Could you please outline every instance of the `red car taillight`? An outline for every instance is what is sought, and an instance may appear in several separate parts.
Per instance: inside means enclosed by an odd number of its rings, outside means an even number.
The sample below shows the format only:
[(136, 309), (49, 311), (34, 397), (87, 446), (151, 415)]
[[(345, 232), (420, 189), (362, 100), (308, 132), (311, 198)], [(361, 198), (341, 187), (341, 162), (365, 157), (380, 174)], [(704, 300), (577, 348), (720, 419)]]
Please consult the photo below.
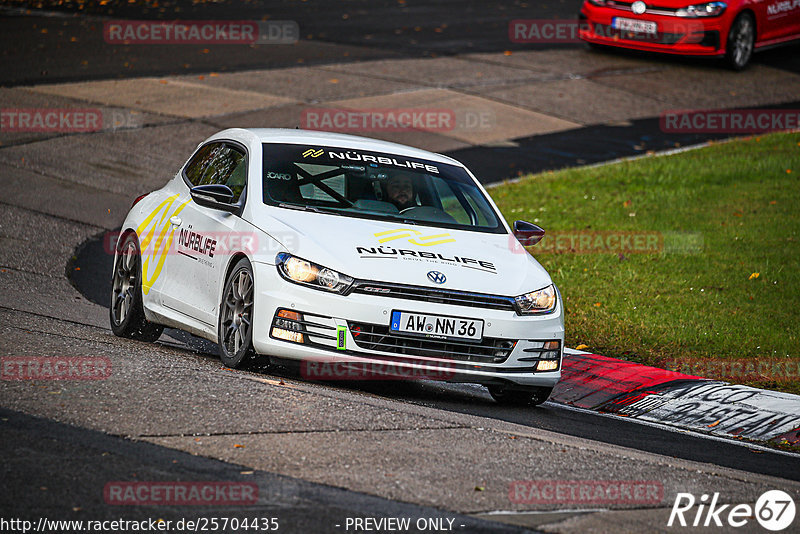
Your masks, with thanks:
[(132, 208), (140, 201), (148, 195), (150, 194), (148, 193), (144, 193), (146, 194), (141, 195), (136, 198), (135, 199), (132, 204), (131, 207)]

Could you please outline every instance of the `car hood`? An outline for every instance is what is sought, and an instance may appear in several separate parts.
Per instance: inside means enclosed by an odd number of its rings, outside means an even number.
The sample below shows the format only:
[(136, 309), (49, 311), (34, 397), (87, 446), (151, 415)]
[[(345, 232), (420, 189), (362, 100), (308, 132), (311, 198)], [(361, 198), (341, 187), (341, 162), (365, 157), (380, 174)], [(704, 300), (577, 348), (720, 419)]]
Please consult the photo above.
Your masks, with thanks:
[[(549, 275), (534, 258), (523, 249), (512, 235), (466, 231), (293, 210), (273, 207), (266, 210), (255, 224), (279, 242), (285, 251), (297, 256), (359, 279), (513, 296), (544, 287), (552, 283)], [(427, 274), (432, 271), (444, 274), (445, 281), (437, 285)], [(263, 254), (259, 261), (274, 263), (275, 255)]]

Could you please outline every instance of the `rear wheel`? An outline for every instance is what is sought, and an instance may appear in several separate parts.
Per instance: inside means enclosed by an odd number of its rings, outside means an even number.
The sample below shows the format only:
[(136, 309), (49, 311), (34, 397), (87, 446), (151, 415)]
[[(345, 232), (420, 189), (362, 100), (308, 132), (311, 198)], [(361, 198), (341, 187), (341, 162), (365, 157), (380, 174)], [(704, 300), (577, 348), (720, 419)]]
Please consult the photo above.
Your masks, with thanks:
[(252, 341), (252, 325), (254, 294), (254, 280), (252, 268), (249, 261), (245, 258), (241, 258), (234, 267), (225, 283), (220, 310), (218, 328), (218, 342), (221, 360), (227, 367), (236, 368), (243, 366), (253, 358)]
[(526, 406), (540, 405), (548, 399), (553, 389), (552, 387), (531, 387), (523, 389), (516, 389), (505, 386), (488, 386), (489, 393), (497, 403), (503, 405)]
[(110, 307), (110, 323), (112, 331), (117, 336), (152, 342), (158, 339), (163, 331), (164, 326), (146, 321), (143, 308), (141, 256), (138, 241), (135, 234), (129, 233), (118, 245), (112, 278), (112, 291)]
[(730, 29), (727, 40), (726, 49), (726, 60), (733, 69), (739, 71), (745, 68), (749, 62), (753, 53), (756, 33), (755, 22), (752, 16), (748, 13), (741, 13), (734, 21)]

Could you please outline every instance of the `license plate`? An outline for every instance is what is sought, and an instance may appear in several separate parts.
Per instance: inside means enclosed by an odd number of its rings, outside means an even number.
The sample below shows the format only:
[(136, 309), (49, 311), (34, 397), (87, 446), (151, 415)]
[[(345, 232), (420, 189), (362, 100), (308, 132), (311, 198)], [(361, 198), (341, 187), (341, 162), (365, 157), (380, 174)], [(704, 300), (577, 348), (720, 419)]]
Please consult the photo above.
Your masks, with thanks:
[(618, 17), (614, 17), (612, 21), (612, 27), (622, 31), (628, 31), (636, 33), (641, 33), (653, 35), (657, 34), (657, 24), (656, 22), (633, 19), (630, 19)]
[(409, 312), (393, 311), (390, 328), (392, 332), (444, 339), (459, 339), (479, 341), (482, 337), (484, 324), (484, 320), (413, 313)]

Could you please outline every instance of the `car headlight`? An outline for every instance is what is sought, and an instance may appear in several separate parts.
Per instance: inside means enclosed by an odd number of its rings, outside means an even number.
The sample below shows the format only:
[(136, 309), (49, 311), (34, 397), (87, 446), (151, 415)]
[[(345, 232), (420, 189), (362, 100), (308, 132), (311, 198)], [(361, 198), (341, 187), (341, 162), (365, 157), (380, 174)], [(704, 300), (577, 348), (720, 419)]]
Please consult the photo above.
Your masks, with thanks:
[(515, 305), (516, 309), (519, 314), (539, 314), (550, 313), (555, 309), (556, 303), (556, 291), (555, 286), (551, 284), (545, 288), (534, 291), (515, 297)]
[(279, 253), (276, 258), (277, 266), (279, 272), (283, 278), (291, 282), (317, 289), (344, 294), (354, 282), (354, 278), (328, 268), (286, 253)]
[(727, 7), (726, 2), (717, 1), (687, 6), (687, 7), (678, 9), (675, 14), (679, 17), (691, 18), (712, 17), (721, 15)]

